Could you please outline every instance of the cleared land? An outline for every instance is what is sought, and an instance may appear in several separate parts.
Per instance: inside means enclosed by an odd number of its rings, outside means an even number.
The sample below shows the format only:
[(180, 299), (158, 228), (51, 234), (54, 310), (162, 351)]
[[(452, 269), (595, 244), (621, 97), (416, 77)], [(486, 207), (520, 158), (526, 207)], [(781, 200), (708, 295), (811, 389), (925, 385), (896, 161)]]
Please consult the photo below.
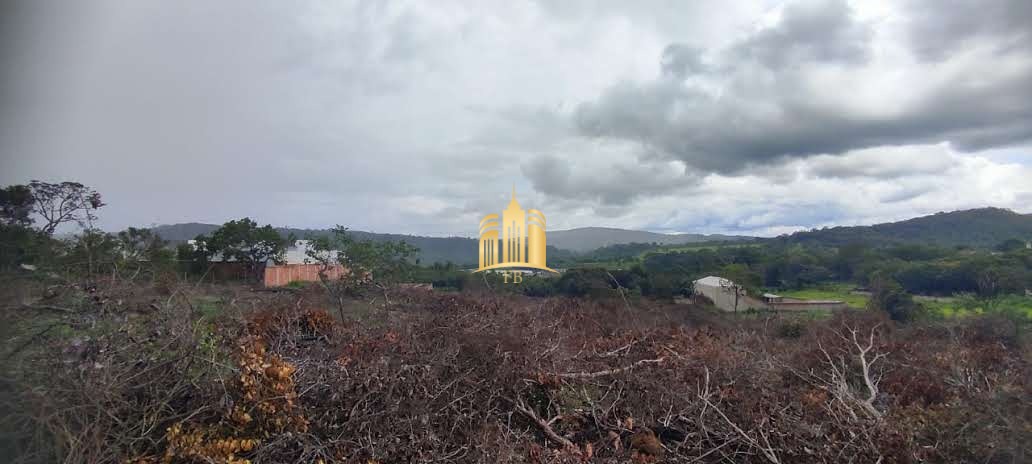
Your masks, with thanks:
[(646, 300), (538, 298), (488, 293), (398, 292), (389, 311), (368, 296), (333, 306), (317, 285), (280, 292), (255, 292), (244, 286), (162, 282), (109, 282), (87, 287), (74, 283), (19, 281), (3, 286), (5, 328), (1, 452), (26, 462), (628, 462), (832, 462), (847, 454), (861, 461), (1022, 462), (1032, 455), (1032, 412), (1027, 400), (1032, 392), (1028, 342), (1009, 320), (974, 317), (939, 323), (896, 324), (874, 311), (846, 311), (821, 319), (778, 316), (736, 317), (700, 307)]

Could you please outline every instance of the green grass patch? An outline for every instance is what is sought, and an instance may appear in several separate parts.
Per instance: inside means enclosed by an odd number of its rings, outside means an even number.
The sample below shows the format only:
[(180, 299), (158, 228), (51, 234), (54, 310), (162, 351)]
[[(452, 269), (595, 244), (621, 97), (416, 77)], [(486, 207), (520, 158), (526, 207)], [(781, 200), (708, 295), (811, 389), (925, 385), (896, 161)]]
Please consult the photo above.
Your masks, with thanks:
[(836, 284), (829, 284), (816, 287), (793, 290), (774, 291), (772, 292), (785, 297), (814, 300), (839, 300), (845, 302), (848, 306), (858, 309), (863, 309), (867, 307), (868, 295), (851, 293), (855, 285), (848, 283), (838, 283)]
[(920, 301), (930, 315), (944, 319), (961, 318), (984, 314), (999, 314), (1023, 322), (1032, 322), (1032, 297), (1019, 295), (1003, 295), (991, 298), (978, 298), (971, 295), (960, 295), (949, 300), (933, 301)]
[(196, 299), (193, 306), (196, 313), (204, 322), (210, 322), (223, 312), (222, 301), (220, 298), (211, 296), (204, 296)]

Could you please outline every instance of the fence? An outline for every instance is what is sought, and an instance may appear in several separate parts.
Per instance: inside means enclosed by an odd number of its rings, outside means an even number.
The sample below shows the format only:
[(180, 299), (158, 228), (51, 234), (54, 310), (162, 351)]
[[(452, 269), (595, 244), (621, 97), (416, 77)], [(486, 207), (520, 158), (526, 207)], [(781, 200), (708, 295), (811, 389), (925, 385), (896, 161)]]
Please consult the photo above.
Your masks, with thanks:
[[(287, 264), (283, 265), (266, 265), (264, 272), (263, 284), (267, 287), (276, 287), (286, 285), (293, 281), (304, 281), (308, 282), (319, 281), (319, 272), (322, 266), (319, 264)], [(344, 273), (344, 268), (339, 265), (335, 265), (326, 270), (326, 276), (330, 279), (336, 279), (341, 277)]]

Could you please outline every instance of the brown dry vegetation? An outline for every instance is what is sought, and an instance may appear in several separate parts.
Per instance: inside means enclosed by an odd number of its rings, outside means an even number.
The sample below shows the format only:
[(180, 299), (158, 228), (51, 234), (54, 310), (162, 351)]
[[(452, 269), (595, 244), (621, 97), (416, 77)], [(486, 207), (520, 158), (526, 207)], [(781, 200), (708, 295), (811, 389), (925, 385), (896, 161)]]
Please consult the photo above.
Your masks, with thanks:
[(413, 292), (401, 295), (388, 313), (358, 300), (344, 322), (327, 311), (327, 299), (316, 286), (297, 292), (255, 292), (236, 286), (200, 286), (172, 281), (151, 284), (101, 283), (94, 287), (21, 280), (4, 285), (3, 437), (0, 452), (15, 462), (182, 462), (771, 462), (1027, 462), (1032, 455), (1032, 371), (1028, 345), (1019, 329), (1003, 319), (976, 319), (946, 324), (897, 324), (871, 312), (849, 312), (821, 320), (761, 316), (735, 317), (699, 307), (642, 301), (629, 307), (623, 301)]

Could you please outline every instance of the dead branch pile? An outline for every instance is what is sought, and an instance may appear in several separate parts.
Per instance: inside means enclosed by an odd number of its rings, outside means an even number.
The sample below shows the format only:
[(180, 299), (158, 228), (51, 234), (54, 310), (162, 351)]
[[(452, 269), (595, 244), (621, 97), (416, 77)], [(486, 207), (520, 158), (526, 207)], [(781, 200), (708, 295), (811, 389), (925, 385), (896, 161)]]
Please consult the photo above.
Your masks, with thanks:
[(1000, 321), (983, 319), (944, 325), (897, 325), (870, 313), (847, 314), (816, 322), (726, 318), (697, 308), (654, 303), (630, 316), (624, 303), (557, 298), (539, 299), (416, 292), (402, 295), (389, 316), (334, 320), (316, 289), (273, 296), (257, 310), (240, 310), (240, 316), (200, 321), (189, 307), (171, 301), (146, 319), (124, 320), (88, 341), (54, 339), (32, 356), (47, 378), (23, 375), (4, 384), (19, 393), (18, 426), (35, 432), (16, 443), (24, 461), (81, 462), (641, 462), (1024, 462), (1032, 457), (1032, 378), (1027, 345)]

